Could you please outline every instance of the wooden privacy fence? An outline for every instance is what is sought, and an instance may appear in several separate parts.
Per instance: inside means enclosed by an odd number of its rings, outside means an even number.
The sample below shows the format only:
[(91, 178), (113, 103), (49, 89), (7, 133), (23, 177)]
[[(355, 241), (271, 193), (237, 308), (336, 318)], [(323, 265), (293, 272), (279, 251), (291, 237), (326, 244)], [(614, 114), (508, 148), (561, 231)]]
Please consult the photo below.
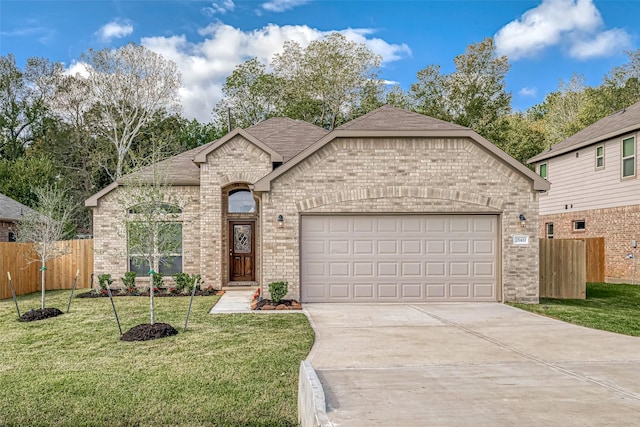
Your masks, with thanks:
[[(33, 258), (33, 244), (27, 243), (14, 243), (0, 242), (0, 299), (12, 298), (7, 275), (9, 271), (17, 295), (22, 295), (38, 291), (41, 285), (41, 279), (40, 262), (28, 263), (29, 259)], [(58, 242), (58, 244), (66, 245), (69, 251), (67, 254), (47, 262), (45, 274), (45, 286), (47, 290), (62, 289), (68, 289), (72, 287), (75, 274), (79, 269), (79, 274), (77, 288), (90, 287), (90, 277), (93, 272), (93, 240), (72, 240)]]
[(586, 299), (586, 243), (582, 240), (540, 239), (540, 271), (539, 275), (540, 287), (540, 297), (567, 299)]
[(605, 246), (604, 237), (594, 238), (580, 239), (585, 241), (586, 245), (586, 282), (604, 282), (605, 278)]

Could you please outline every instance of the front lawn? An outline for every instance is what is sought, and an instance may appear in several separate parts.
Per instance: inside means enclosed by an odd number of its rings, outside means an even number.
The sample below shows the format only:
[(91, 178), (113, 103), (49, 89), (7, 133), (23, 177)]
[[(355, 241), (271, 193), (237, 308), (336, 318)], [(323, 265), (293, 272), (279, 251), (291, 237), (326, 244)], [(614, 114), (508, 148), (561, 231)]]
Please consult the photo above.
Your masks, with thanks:
[[(170, 324), (181, 332), (176, 336), (143, 342), (124, 342), (119, 340), (119, 334), (108, 298), (92, 299), (74, 299), (70, 313), (44, 320), (25, 323), (18, 322), (12, 299), (0, 301), (0, 425), (109, 426), (153, 425), (228, 426), (297, 426), (297, 387), (299, 363), (307, 356), (313, 341), (313, 332), (304, 314), (251, 314), (211, 315), (207, 313), (219, 297), (195, 297), (188, 331), (182, 332), (190, 298), (156, 298), (156, 321)], [(149, 297), (119, 297), (114, 299), (124, 332), (137, 324), (149, 322)], [(66, 310), (70, 291), (47, 291), (47, 306)], [(21, 312), (39, 307), (39, 293), (19, 297)]]
[(586, 292), (587, 300), (567, 300), (540, 298), (540, 304), (510, 304), (516, 307), (536, 313), (579, 325), (634, 336), (640, 336), (640, 285), (622, 285), (599, 283), (587, 283)]

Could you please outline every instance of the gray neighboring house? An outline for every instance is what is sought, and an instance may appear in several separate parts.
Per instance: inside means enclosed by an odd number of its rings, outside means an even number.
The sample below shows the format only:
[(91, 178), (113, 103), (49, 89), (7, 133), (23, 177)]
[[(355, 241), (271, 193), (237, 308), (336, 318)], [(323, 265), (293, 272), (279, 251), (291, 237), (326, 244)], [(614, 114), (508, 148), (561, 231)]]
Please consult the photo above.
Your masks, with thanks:
[[(260, 286), (266, 291), (270, 282), (288, 280), (290, 297), (305, 302), (538, 301), (538, 193), (549, 189), (549, 183), (470, 129), (387, 105), (329, 132), (308, 123), (284, 118), (270, 119), (245, 129), (236, 129), (220, 139), (157, 164), (173, 182), (172, 190), (191, 200), (179, 209), (175, 236), (182, 239), (182, 249), (164, 269), (170, 275), (178, 271), (201, 274), (207, 287)], [(116, 182), (88, 199), (85, 204), (93, 208), (96, 274), (109, 273), (118, 278), (132, 268), (125, 237), (116, 233), (117, 224), (131, 211), (116, 202), (121, 183)]]
[(640, 181), (638, 177), (638, 134), (640, 130), (640, 101), (627, 108), (607, 116), (529, 160), (535, 165), (539, 174), (551, 183), (551, 189), (540, 196), (540, 227), (539, 232), (541, 237), (567, 239), (603, 237), (605, 244), (605, 282), (637, 282), (636, 265), (640, 253), (637, 248), (640, 243)]
[(16, 241), (17, 235), (17, 224), (21, 219), (23, 214), (27, 212), (33, 212), (33, 210), (1, 193), (0, 194), (0, 242), (12, 242)]

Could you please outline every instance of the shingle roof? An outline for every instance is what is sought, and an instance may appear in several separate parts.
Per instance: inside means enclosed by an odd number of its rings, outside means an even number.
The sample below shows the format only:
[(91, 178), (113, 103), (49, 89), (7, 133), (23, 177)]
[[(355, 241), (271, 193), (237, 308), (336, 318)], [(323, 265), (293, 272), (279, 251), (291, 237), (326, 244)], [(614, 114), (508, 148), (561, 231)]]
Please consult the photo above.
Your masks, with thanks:
[(11, 221), (17, 221), (21, 219), (23, 213), (34, 212), (32, 209), (16, 201), (1, 193), (0, 194), (0, 220)]
[[(200, 181), (200, 171), (198, 165), (193, 162), (193, 158), (196, 154), (205, 149), (216, 141), (197, 147), (161, 161), (156, 165), (158, 169), (169, 182), (173, 185), (198, 185)], [(148, 166), (126, 176), (131, 178), (144, 180), (146, 178), (151, 178), (153, 170), (152, 166)]]
[(441, 120), (388, 105), (385, 105), (371, 112), (338, 127), (337, 130), (400, 130), (404, 131), (419, 130), (455, 130), (468, 129), (462, 126)]
[(246, 129), (246, 131), (282, 155), (285, 162), (327, 134), (328, 131), (310, 123), (299, 120), (295, 120), (288, 118), (271, 118)]
[(625, 133), (640, 129), (640, 101), (625, 109), (612, 114), (598, 121), (548, 149), (527, 161), (531, 163), (557, 156), (594, 143), (600, 142)]

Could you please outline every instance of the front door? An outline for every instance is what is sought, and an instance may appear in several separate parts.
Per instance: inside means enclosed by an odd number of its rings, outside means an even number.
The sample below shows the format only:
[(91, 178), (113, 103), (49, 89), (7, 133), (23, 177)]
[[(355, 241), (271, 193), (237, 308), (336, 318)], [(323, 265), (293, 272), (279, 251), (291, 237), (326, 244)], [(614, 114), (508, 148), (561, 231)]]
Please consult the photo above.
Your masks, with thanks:
[(229, 281), (255, 281), (255, 221), (229, 221)]

